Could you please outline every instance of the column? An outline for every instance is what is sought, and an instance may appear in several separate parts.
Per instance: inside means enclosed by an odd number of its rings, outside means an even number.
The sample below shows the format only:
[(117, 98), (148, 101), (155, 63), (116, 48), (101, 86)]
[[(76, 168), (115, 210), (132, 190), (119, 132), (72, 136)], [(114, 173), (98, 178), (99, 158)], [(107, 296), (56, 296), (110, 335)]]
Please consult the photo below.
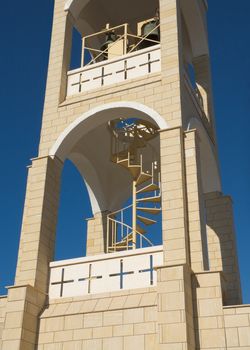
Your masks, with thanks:
[(202, 186), (200, 165), (199, 142), (197, 132), (196, 130), (185, 132), (185, 155), (186, 173), (187, 189), (188, 211), (188, 223), (190, 246), (191, 267), (194, 272), (199, 272), (204, 270), (208, 270), (208, 255), (207, 240), (204, 205), (204, 200), (202, 190)]
[(93, 218), (89, 219), (88, 218), (87, 229), (87, 251), (86, 255), (89, 256), (95, 255), (104, 254), (106, 250), (106, 242), (107, 236), (106, 238), (107, 226), (107, 216), (108, 212), (99, 212), (101, 213), (96, 213)]
[(181, 128), (175, 128), (162, 131), (160, 134), (161, 170), (162, 194), (162, 229), (164, 252), (164, 264), (169, 265), (184, 264), (189, 262), (189, 244), (187, 228), (186, 186), (184, 158), (183, 132)]
[(158, 280), (157, 284), (158, 302), (158, 313), (159, 335), (159, 350), (173, 350), (180, 349), (195, 350), (195, 339), (193, 319), (193, 305), (191, 279), (191, 271), (188, 265), (178, 265), (180, 266), (164, 267), (164, 266), (158, 269)]
[(52, 159), (48, 157), (33, 159), (32, 165), (29, 169), (23, 218), (18, 258), (16, 274), (15, 285), (23, 285), (28, 284), (37, 288), (46, 294), (49, 274), (49, 263), (53, 260), (58, 207), (60, 184), (60, 179), (62, 164), (58, 159)]

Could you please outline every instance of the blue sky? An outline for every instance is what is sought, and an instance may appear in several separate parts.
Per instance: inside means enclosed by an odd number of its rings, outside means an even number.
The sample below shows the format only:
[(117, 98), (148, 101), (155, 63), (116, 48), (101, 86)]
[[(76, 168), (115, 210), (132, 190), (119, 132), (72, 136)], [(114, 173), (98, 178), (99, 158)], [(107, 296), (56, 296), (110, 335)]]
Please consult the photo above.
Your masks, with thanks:
[[(3, 14), (0, 23), (1, 42), (0, 61), (1, 80), (0, 89), (1, 113), (0, 126), (0, 148), (1, 156), (0, 189), (0, 294), (5, 294), (4, 286), (13, 284), (19, 240), (27, 174), (26, 166), (30, 164), (29, 159), (37, 155), (45, 86), (50, 38), (53, 4), (53, 0), (36, 1), (27, 0), (23, 2), (12, 2), (3, 2), (1, 10)], [(250, 87), (249, 66), (250, 48), (249, 44), (250, 26), (249, 18), (250, 4), (248, 0), (235, 1), (231, 0), (208, 0), (209, 8), (208, 19), (217, 131), (223, 188), (224, 193), (232, 195), (234, 201), (235, 219), (244, 301), (250, 303), (250, 260), (249, 256), (250, 238), (249, 220), (250, 206), (250, 177), (249, 134)], [(67, 162), (63, 174), (63, 182), (59, 214), (57, 259), (83, 255), (85, 218), (91, 215), (88, 202), (85, 198), (85, 190), (78, 173)]]

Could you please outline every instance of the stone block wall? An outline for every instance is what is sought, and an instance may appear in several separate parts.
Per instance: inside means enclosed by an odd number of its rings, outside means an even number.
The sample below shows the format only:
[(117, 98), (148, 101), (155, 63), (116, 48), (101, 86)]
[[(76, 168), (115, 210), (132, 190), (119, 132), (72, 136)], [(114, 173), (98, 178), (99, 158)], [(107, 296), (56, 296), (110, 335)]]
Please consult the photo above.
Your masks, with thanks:
[(225, 350), (226, 349), (241, 349), (245, 350), (250, 349), (250, 305), (230, 306), (223, 306), (223, 292), (222, 287), (224, 283), (222, 274), (218, 272), (206, 272), (194, 275), (193, 276), (193, 294), (195, 319), (196, 337), (196, 349), (202, 350), (209, 349)]
[(120, 350), (144, 349), (147, 350), (155, 349), (158, 342), (157, 317), (157, 295), (155, 287), (148, 289), (142, 289), (135, 291), (124, 291), (120, 292), (59, 300), (52, 300), (49, 306), (41, 315), (38, 345), (38, 350), (59, 349), (71, 350), (76, 349), (107, 350), (113, 349)]
[(242, 303), (239, 270), (237, 255), (237, 249), (234, 225), (234, 221), (232, 200), (230, 196), (225, 196), (219, 192), (213, 192), (205, 195), (205, 199), (207, 223), (208, 245), (209, 254), (210, 270), (215, 271), (223, 271), (225, 279), (224, 283), (225, 285), (226, 294), (224, 297), (224, 303), (227, 305), (236, 305)]
[(250, 349), (250, 305), (243, 305), (241, 306), (236, 306), (224, 307), (223, 310), (225, 326), (226, 336), (226, 341), (227, 349), (235, 350), (240, 349), (245, 350)]
[(2, 347), (2, 336), (4, 325), (5, 315), (6, 311), (7, 297), (5, 296), (1, 297), (0, 295), (0, 350)]

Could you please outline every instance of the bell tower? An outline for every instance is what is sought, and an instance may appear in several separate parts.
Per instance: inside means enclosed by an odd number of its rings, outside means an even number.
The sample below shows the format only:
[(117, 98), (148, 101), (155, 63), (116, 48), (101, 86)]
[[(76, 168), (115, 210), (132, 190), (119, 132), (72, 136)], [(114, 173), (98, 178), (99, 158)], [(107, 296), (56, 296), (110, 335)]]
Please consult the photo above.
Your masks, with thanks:
[[(47, 83), (38, 157), (32, 159), (28, 172), (27, 187), (15, 282), (8, 290), (8, 296), (0, 299), (0, 345), (2, 350), (53, 350), (80, 349), (103, 350), (111, 349), (122, 350), (233, 349), (247, 349), (250, 345), (250, 307), (241, 305), (241, 294), (231, 198), (222, 193), (218, 161), (206, 20), (207, 0), (125, 0), (55, 0), (54, 15)], [(54, 254), (61, 173), (66, 159), (70, 159), (81, 175), (88, 189), (93, 215), (87, 224), (87, 253), (85, 257), (54, 262)], [(81, 38), (81, 52), (74, 51), (72, 42), (76, 30)], [(72, 61), (76, 54), (80, 65), (72, 69)], [(244, 315), (244, 323), (237, 318), (238, 313)]]

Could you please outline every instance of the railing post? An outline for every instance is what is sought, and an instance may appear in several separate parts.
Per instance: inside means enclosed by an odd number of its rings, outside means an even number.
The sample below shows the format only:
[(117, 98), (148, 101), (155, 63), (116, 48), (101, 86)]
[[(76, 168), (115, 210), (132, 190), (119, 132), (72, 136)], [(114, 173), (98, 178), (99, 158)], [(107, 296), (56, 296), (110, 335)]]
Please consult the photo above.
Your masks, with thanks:
[(124, 24), (124, 51), (123, 49), (124, 56), (127, 52), (127, 47), (128, 31), (128, 24), (126, 24), (128, 23)]
[(106, 247), (106, 251), (108, 254), (109, 250), (109, 245), (110, 231), (110, 220), (108, 216), (107, 217), (107, 232)]
[(136, 202), (136, 181), (134, 180), (132, 185), (133, 189), (132, 192), (133, 200), (132, 198), (133, 203), (132, 212), (132, 237), (133, 249), (136, 249), (136, 236), (137, 232), (136, 221)]
[(84, 63), (86, 63), (84, 61), (85, 57), (84, 59), (85, 53), (85, 37), (83, 37), (82, 40), (82, 52), (81, 63), (81, 67), (84, 67)]

